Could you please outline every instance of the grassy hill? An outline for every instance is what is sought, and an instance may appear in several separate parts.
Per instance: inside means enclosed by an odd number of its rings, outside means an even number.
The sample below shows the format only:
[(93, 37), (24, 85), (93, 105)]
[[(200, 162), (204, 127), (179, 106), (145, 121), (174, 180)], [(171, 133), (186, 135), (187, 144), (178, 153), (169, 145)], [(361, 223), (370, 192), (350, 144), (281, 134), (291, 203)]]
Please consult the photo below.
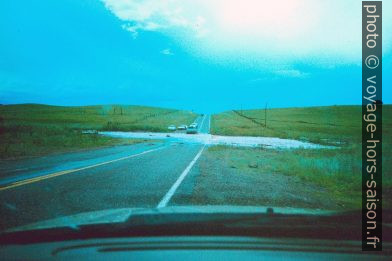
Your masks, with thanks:
[[(305, 149), (275, 151), (271, 150), (249, 149), (234, 148), (224, 149), (225, 153), (239, 154), (236, 159), (240, 158), (245, 162), (255, 162), (271, 171), (299, 177), (305, 182), (311, 182), (328, 190), (331, 196), (345, 208), (359, 208), (361, 203), (361, 180), (362, 174), (361, 157), (361, 106), (327, 106), (321, 107), (271, 109), (267, 110), (267, 123), (265, 127), (265, 113), (264, 109), (256, 110), (230, 111), (213, 115), (211, 121), (212, 134), (227, 135), (263, 136), (296, 139), (318, 143), (338, 146), (340, 149), (317, 149), (313, 150)], [(392, 166), (392, 105), (383, 105), (383, 172), (384, 202), (385, 206), (392, 207), (392, 179), (389, 174)], [(211, 151), (219, 156), (219, 148)], [(262, 175), (263, 167), (256, 170)], [(235, 163), (229, 163), (236, 167)]]
[[(354, 143), (361, 142), (361, 106), (326, 106), (322, 107), (293, 108), (271, 109), (267, 109), (267, 126), (265, 126), (265, 113), (264, 109), (254, 110), (232, 111), (225, 112), (218, 114), (212, 116), (211, 123), (211, 130), (213, 134), (226, 135), (234, 135), (276, 137), (303, 140), (323, 144)], [(392, 128), (392, 105), (383, 105), (383, 116), (384, 138), (388, 140), (391, 136)]]
[(140, 142), (135, 140), (131, 141), (122, 140), (90, 134), (82, 134), (83, 129), (84, 130), (140, 131), (165, 131), (169, 124), (189, 124), (195, 119), (197, 115), (190, 112), (178, 110), (141, 106), (104, 105), (88, 106), (75, 106), (71, 107), (30, 104), (23, 104), (19, 105), (0, 105), (0, 157), (5, 158), (25, 156), (42, 155), (54, 152), (64, 151), (76, 149), (96, 147), (127, 143)]

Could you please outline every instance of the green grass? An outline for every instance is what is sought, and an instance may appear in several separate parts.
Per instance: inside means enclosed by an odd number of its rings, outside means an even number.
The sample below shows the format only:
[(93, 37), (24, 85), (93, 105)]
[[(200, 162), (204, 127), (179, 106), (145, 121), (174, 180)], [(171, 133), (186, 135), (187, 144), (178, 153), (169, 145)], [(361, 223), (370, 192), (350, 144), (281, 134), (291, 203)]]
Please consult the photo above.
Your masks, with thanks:
[[(213, 134), (226, 135), (260, 136), (285, 138), (303, 140), (323, 144), (350, 143), (361, 143), (361, 106), (326, 106), (324, 107), (292, 108), (276, 109), (267, 109), (267, 126), (264, 126), (265, 120), (265, 113), (263, 109), (257, 110), (231, 111), (213, 115), (211, 121), (211, 130)], [(383, 105), (383, 128), (384, 137), (389, 142), (392, 135), (392, 105)]]
[[(275, 173), (299, 177), (302, 181), (302, 185), (313, 184), (327, 191), (328, 199), (325, 200), (336, 202), (336, 209), (357, 209), (361, 208), (361, 152), (360, 148), (322, 149), (303, 149), (277, 150), (258, 148), (245, 148), (222, 146), (215, 146), (209, 148), (207, 153), (214, 155), (213, 159), (225, 157), (225, 166), (228, 168), (233, 168), (239, 171), (243, 175), (248, 175), (252, 173), (255, 175), (259, 175), (261, 180), (267, 173)], [(384, 195), (384, 207), (388, 208), (392, 208), (392, 199), (389, 192), (392, 188), (392, 178), (386, 173), (391, 165), (384, 165), (383, 181)], [(309, 195), (313, 200), (318, 195)], [(251, 168), (250, 165), (258, 166)], [(229, 156), (223, 157), (224, 154)], [(250, 189), (258, 189), (256, 188), (247, 188)]]
[[(257, 110), (231, 111), (213, 115), (211, 122), (212, 134), (240, 136), (255, 136), (276, 137), (303, 140), (321, 144), (336, 145), (339, 149), (303, 150), (293, 150), (277, 151), (265, 150), (256, 153), (248, 148), (243, 151), (244, 157), (253, 157), (257, 154), (268, 159), (268, 165), (269, 170), (297, 176), (305, 181), (329, 188), (331, 196), (351, 207), (358, 206), (361, 200), (360, 196), (361, 188), (361, 106), (327, 106), (323, 107), (272, 109), (267, 110), (267, 126), (265, 126), (265, 113), (263, 109)], [(392, 197), (392, 178), (389, 174), (392, 166), (392, 105), (383, 105), (383, 175), (384, 199)], [(384, 204), (392, 205), (390, 201), (385, 200)]]
[(36, 104), (23, 104), (21, 105), (4, 105), (0, 106), (0, 158), (10, 158), (28, 156), (44, 155), (49, 153), (67, 151), (78, 149), (92, 148), (120, 144), (127, 144), (141, 142), (141, 140), (126, 140), (100, 136), (95, 134), (82, 134), (83, 130), (137, 131), (165, 131), (169, 124), (188, 124), (194, 120), (197, 115), (189, 112), (171, 109), (166, 109), (141, 106), (131, 106), (107, 105), (71, 107), (40, 105)]

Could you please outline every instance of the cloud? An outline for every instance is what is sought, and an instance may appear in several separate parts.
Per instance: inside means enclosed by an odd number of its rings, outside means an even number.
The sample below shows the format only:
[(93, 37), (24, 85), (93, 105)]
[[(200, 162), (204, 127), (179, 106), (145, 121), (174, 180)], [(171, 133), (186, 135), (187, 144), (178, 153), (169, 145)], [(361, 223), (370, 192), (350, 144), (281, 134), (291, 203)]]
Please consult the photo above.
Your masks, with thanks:
[(251, 86), (256, 85), (257, 85), (265, 81), (277, 79), (287, 78), (291, 78), (304, 79), (309, 77), (310, 73), (305, 72), (295, 69), (278, 69), (280, 70), (274, 69), (276, 70), (267, 70), (263, 72), (266, 74), (260, 75), (262, 76), (256, 78), (250, 79), (245, 83), (249, 85)]
[(287, 69), (285, 70), (278, 70), (274, 72), (276, 75), (291, 78), (306, 78), (311, 74), (304, 72), (300, 71), (300, 70), (291, 69)]
[[(273, 1), (253, 0), (187, 0), (101, 0), (107, 9), (124, 22), (123, 28), (128, 31), (136, 38), (143, 32), (158, 31), (171, 37), (195, 54), (210, 59), (223, 60), (234, 57), (244, 61), (243, 57), (257, 64), (286, 62), (292, 64), (299, 61), (324, 66), (331, 64), (360, 64), (361, 58), (361, 0), (342, 1), (338, 0), (322, 1), (308, 0), (277, 0)], [(391, 36), (384, 34), (384, 53), (391, 49)], [(289, 77), (304, 77), (296, 71), (284, 71), (279, 72)], [(392, 27), (391, 18), (383, 17), (383, 26), (386, 31)], [(383, 7), (385, 13), (391, 12), (392, 4), (385, 3)]]
[(173, 53), (172, 52), (168, 47), (167, 49), (163, 49), (160, 53), (164, 55), (168, 55), (171, 56), (175, 54)]
[(153, 22), (149, 22), (142, 25), (143, 24), (135, 24), (133, 25), (129, 23), (125, 24), (122, 25), (122, 28), (132, 33), (133, 38), (137, 38), (139, 29), (140, 30), (147, 31), (156, 31), (163, 28), (164, 27)]
[(191, 32), (198, 37), (203, 37), (208, 30), (205, 27), (205, 19), (202, 15), (191, 14), (190, 10), (183, 10), (185, 8), (190, 9), (180, 1), (176, 0), (158, 0), (160, 1), (150, 0), (141, 1), (133, 0), (102, 0), (104, 3), (106, 8), (109, 10), (124, 22), (128, 22), (123, 25), (123, 29), (130, 31), (135, 38), (138, 36), (139, 32), (146, 31), (166, 31), (181, 30)]

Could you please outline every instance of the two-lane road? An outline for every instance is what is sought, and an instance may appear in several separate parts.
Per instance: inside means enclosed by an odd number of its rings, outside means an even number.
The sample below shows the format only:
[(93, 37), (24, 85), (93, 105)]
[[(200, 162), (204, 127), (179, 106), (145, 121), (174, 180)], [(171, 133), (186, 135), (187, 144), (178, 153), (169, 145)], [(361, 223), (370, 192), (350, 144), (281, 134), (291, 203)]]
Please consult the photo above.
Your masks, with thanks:
[(211, 116), (209, 115), (204, 114), (203, 116), (199, 117), (197, 123), (198, 121), (198, 132), (200, 133), (204, 133), (206, 134), (210, 133), (210, 126)]
[[(242, 163), (233, 161), (233, 159), (241, 158), (242, 151), (228, 149), (223, 151), (218, 148), (214, 150), (205, 149), (208, 143), (188, 141), (174, 138), (161, 141), (154, 141), (133, 145), (112, 147), (79, 152), (67, 153), (29, 159), (12, 161), (0, 161), (0, 230), (26, 225), (36, 222), (59, 218), (73, 226), (72, 219), (66, 217), (88, 212), (129, 208), (149, 208), (156, 209), (168, 206), (229, 205), (289, 206), (332, 209), (338, 204), (333, 200), (324, 200), (331, 198), (326, 190), (320, 193), (321, 189), (313, 184), (306, 184), (297, 177), (280, 173), (266, 172), (260, 168), (241, 168)], [(200, 136), (209, 136), (210, 115), (203, 115), (197, 119)], [(190, 137), (198, 137), (194, 134), (181, 134)]]
[[(204, 146), (199, 144), (154, 142), (155, 143), (113, 147), (88, 151), (62, 154), (26, 160), (21, 160), (1, 163), (0, 198), (0, 230), (49, 219), (77, 214), (85, 212), (119, 208), (146, 207), (150, 208), (163, 207), (170, 204), (171, 199), (203, 152)], [(199, 132), (208, 133), (210, 121), (208, 114), (198, 119)]]

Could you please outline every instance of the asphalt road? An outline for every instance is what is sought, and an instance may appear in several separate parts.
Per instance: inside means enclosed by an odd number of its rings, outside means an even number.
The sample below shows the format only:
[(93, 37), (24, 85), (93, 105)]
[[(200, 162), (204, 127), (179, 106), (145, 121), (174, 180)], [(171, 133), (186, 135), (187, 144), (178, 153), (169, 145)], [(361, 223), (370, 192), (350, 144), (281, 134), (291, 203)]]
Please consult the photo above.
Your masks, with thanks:
[[(241, 158), (241, 151), (228, 149), (211, 151), (203, 144), (178, 140), (152, 141), (144, 143), (60, 154), (21, 160), (0, 162), (0, 231), (37, 222), (89, 212), (123, 208), (162, 208), (168, 206), (223, 205), (243, 205), (276, 206), (333, 209), (337, 204), (330, 197), (327, 191), (313, 185), (306, 184), (298, 178), (276, 173), (261, 173), (253, 168), (241, 168), (241, 165), (234, 166), (230, 159)], [(200, 133), (209, 133), (210, 123), (210, 115), (204, 115), (197, 120)]]
[(210, 131), (210, 123), (211, 119), (210, 115), (206, 115), (206, 114), (201, 117), (199, 117), (198, 122), (198, 128), (199, 128), (198, 132), (200, 133), (204, 133), (208, 134)]
[[(211, 119), (210, 115), (204, 114), (203, 115), (198, 117), (195, 121), (198, 125), (198, 133), (205, 134), (209, 134), (210, 130), (210, 123)], [(186, 133), (186, 131), (184, 130), (177, 130), (176, 133)]]
[[(54, 218), (72, 215), (90, 211), (94, 211), (117, 208), (145, 207), (149, 208), (164, 207), (170, 205), (172, 199), (192, 168), (196, 164), (204, 149), (204, 145), (175, 142), (153, 142), (126, 146), (121, 146), (71, 153), (67, 153), (23, 160), (2, 162), (0, 166), (0, 230)], [(200, 133), (209, 133), (210, 118), (208, 114), (197, 119)]]

